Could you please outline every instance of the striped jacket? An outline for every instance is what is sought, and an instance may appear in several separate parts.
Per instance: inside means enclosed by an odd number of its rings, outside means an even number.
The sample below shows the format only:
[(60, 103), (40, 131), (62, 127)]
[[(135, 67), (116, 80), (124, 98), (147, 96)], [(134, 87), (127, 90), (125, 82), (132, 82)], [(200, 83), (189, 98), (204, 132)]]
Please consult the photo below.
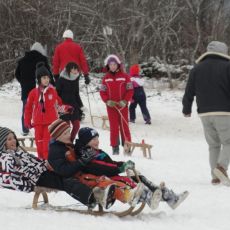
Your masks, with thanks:
[(43, 172), (47, 171), (46, 161), (39, 159), (32, 155), (21, 150), (14, 151), (10, 150), (0, 152), (0, 187), (21, 191), (26, 192), (31, 192), (36, 184), (40, 176)]

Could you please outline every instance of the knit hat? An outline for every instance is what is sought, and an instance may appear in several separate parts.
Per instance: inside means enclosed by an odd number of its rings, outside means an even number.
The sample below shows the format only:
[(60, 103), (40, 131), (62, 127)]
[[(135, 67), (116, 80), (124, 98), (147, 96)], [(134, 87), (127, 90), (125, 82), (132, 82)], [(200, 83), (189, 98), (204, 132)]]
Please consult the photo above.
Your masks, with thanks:
[(119, 65), (121, 64), (121, 61), (120, 60), (116, 55), (112, 54), (111, 55), (107, 55), (109, 56), (105, 59), (104, 64), (106, 66), (110, 64), (112, 62), (118, 63), (116, 64)]
[(70, 125), (66, 122), (60, 119), (55, 120), (51, 125), (49, 125), (48, 129), (50, 134), (53, 139), (57, 139), (64, 131), (70, 128)]
[(207, 51), (210, 52), (214, 52), (223, 54), (228, 55), (228, 48), (226, 44), (222, 42), (217, 41), (213, 41), (209, 43), (207, 47)]
[(41, 77), (45, 76), (49, 76), (50, 78), (50, 73), (46, 67), (45, 66), (44, 62), (40, 62), (36, 64), (36, 69), (35, 73), (38, 84), (42, 83), (41, 82)]
[(140, 66), (137, 64), (135, 64), (131, 66), (129, 72), (130, 70), (130, 76), (136, 76), (140, 74)]
[(63, 34), (63, 38), (69, 38), (73, 39), (73, 32), (70, 30), (65, 30)]
[(217, 41), (213, 41), (209, 43), (207, 47), (207, 51), (198, 58), (195, 62), (198, 63), (208, 56), (210, 55), (214, 55), (224, 58), (228, 60), (230, 60), (230, 56), (228, 56), (228, 48), (226, 44), (222, 42)]
[(32, 45), (32, 46), (30, 50), (33, 51), (34, 50), (40, 53), (44, 56), (46, 56), (46, 52), (44, 48), (41, 44), (42, 43), (36, 42)]
[(87, 127), (82, 128), (80, 129), (78, 134), (79, 140), (83, 145), (87, 145), (94, 137), (99, 136), (98, 132), (94, 129)]
[[(15, 133), (11, 130), (5, 127), (0, 127), (0, 152), (4, 150), (7, 138), (7, 136), (11, 133), (13, 133), (15, 137), (16, 141), (17, 139)], [(17, 146), (19, 146), (18, 141), (17, 142)]]

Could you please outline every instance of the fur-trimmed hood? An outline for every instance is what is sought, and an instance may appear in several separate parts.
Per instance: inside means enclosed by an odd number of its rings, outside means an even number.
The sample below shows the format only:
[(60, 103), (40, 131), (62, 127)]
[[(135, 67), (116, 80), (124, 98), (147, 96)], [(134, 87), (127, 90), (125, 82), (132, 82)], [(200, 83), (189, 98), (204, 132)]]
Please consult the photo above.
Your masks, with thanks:
[(197, 64), (201, 61), (208, 56), (214, 55), (217, 56), (224, 58), (227, 58), (225, 59), (230, 60), (230, 56), (222, 53), (214, 52), (206, 52), (200, 56), (195, 62)]

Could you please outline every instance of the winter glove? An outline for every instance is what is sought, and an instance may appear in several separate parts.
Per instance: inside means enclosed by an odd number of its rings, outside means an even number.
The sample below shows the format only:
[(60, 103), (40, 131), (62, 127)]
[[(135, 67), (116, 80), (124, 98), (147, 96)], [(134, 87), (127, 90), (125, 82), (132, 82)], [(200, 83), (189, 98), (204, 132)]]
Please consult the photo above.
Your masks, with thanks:
[(80, 164), (83, 166), (85, 166), (87, 164), (96, 157), (96, 155), (95, 151), (91, 148), (87, 147), (89, 148), (83, 148), (81, 151), (81, 156), (79, 160)]
[(111, 100), (107, 100), (106, 103), (107, 106), (112, 107), (116, 106), (116, 102)]
[(127, 105), (127, 101), (125, 100), (120, 100), (122, 101), (118, 101), (120, 102), (118, 103), (121, 108), (122, 106), (122, 108), (126, 106)]
[(86, 86), (87, 85), (90, 83), (90, 79), (88, 74), (84, 74), (85, 82)]
[(125, 170), (131, 169), (131, 170), (135, 168), (135, 163), (133, 161), (129, 160), (128, 161), (123, 163), (119, 168), (119, 169), (121, 173), (127, 171)]
[(74, 110), (74, 109), (75, 108), (70, 105), (61, 105), (63, 106), (59, 106), (58, 105), (57, 110), (60, 115), (67, 114), (72, 114)]

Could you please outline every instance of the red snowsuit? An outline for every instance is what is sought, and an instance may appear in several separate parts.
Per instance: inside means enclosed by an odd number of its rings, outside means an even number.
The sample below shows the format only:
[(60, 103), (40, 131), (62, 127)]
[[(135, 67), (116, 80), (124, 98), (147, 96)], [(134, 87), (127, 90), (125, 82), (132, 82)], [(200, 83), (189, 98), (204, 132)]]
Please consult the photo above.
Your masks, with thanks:
[[(119, 71), (115, 73), (109, 72), (105, 75), (102, 81), (101, 89), (100, 90), (100, 94), (102, 99), (105, 103), (109, 100), (115, 101), (117, 103), (122, 100), (130, 101), (133, 95), (133, 86), (130, 79), (129, 75), (119, 70)], [(131, 141), (131, 137), (129, 129), (128, 120), (128, 104), (123, 108), (118, 105), (111, 107), (107, 106), (107, 109), (110, 126), (110, 138), (111, 146), (114, 147), (119, 145), (119, 128), (121, 133), (122, 142), (124, 145), (124, 141)]]
[(53, 58), (53, 74), (56, 75), (60, 73), (65, 67), (68, 64), (66, 63), (72, 62), (76, 63), (80, 67), (80, 71), (84, 73), (82, 74), (88, 74), (89, 70), (88, 66), (83, 50), (80, 45), (79, 45), (71, 39), (69, 38), (67, 39), (66, 39), (61, 43), (56, 46)]
[(48, 126), (54, 121), (58, 118), (57, 108), (57, 104), (61, 106), (62, 102), (56, 91), (54, 87), (49, 85), (49, 86), (45, 88), (43, 92), (43, 97), (42, 92), (40, 87), (32, 89), (29, 94), (26, 105), (25, 109), (24, 120), (26, 127), (34, 127), (35, 131), (35, 140), (37, 148), (38, 157), (42, 159), (47, 159), (48, 155), (48, 148), (50, 137), (49, 131), (48, 130)]

